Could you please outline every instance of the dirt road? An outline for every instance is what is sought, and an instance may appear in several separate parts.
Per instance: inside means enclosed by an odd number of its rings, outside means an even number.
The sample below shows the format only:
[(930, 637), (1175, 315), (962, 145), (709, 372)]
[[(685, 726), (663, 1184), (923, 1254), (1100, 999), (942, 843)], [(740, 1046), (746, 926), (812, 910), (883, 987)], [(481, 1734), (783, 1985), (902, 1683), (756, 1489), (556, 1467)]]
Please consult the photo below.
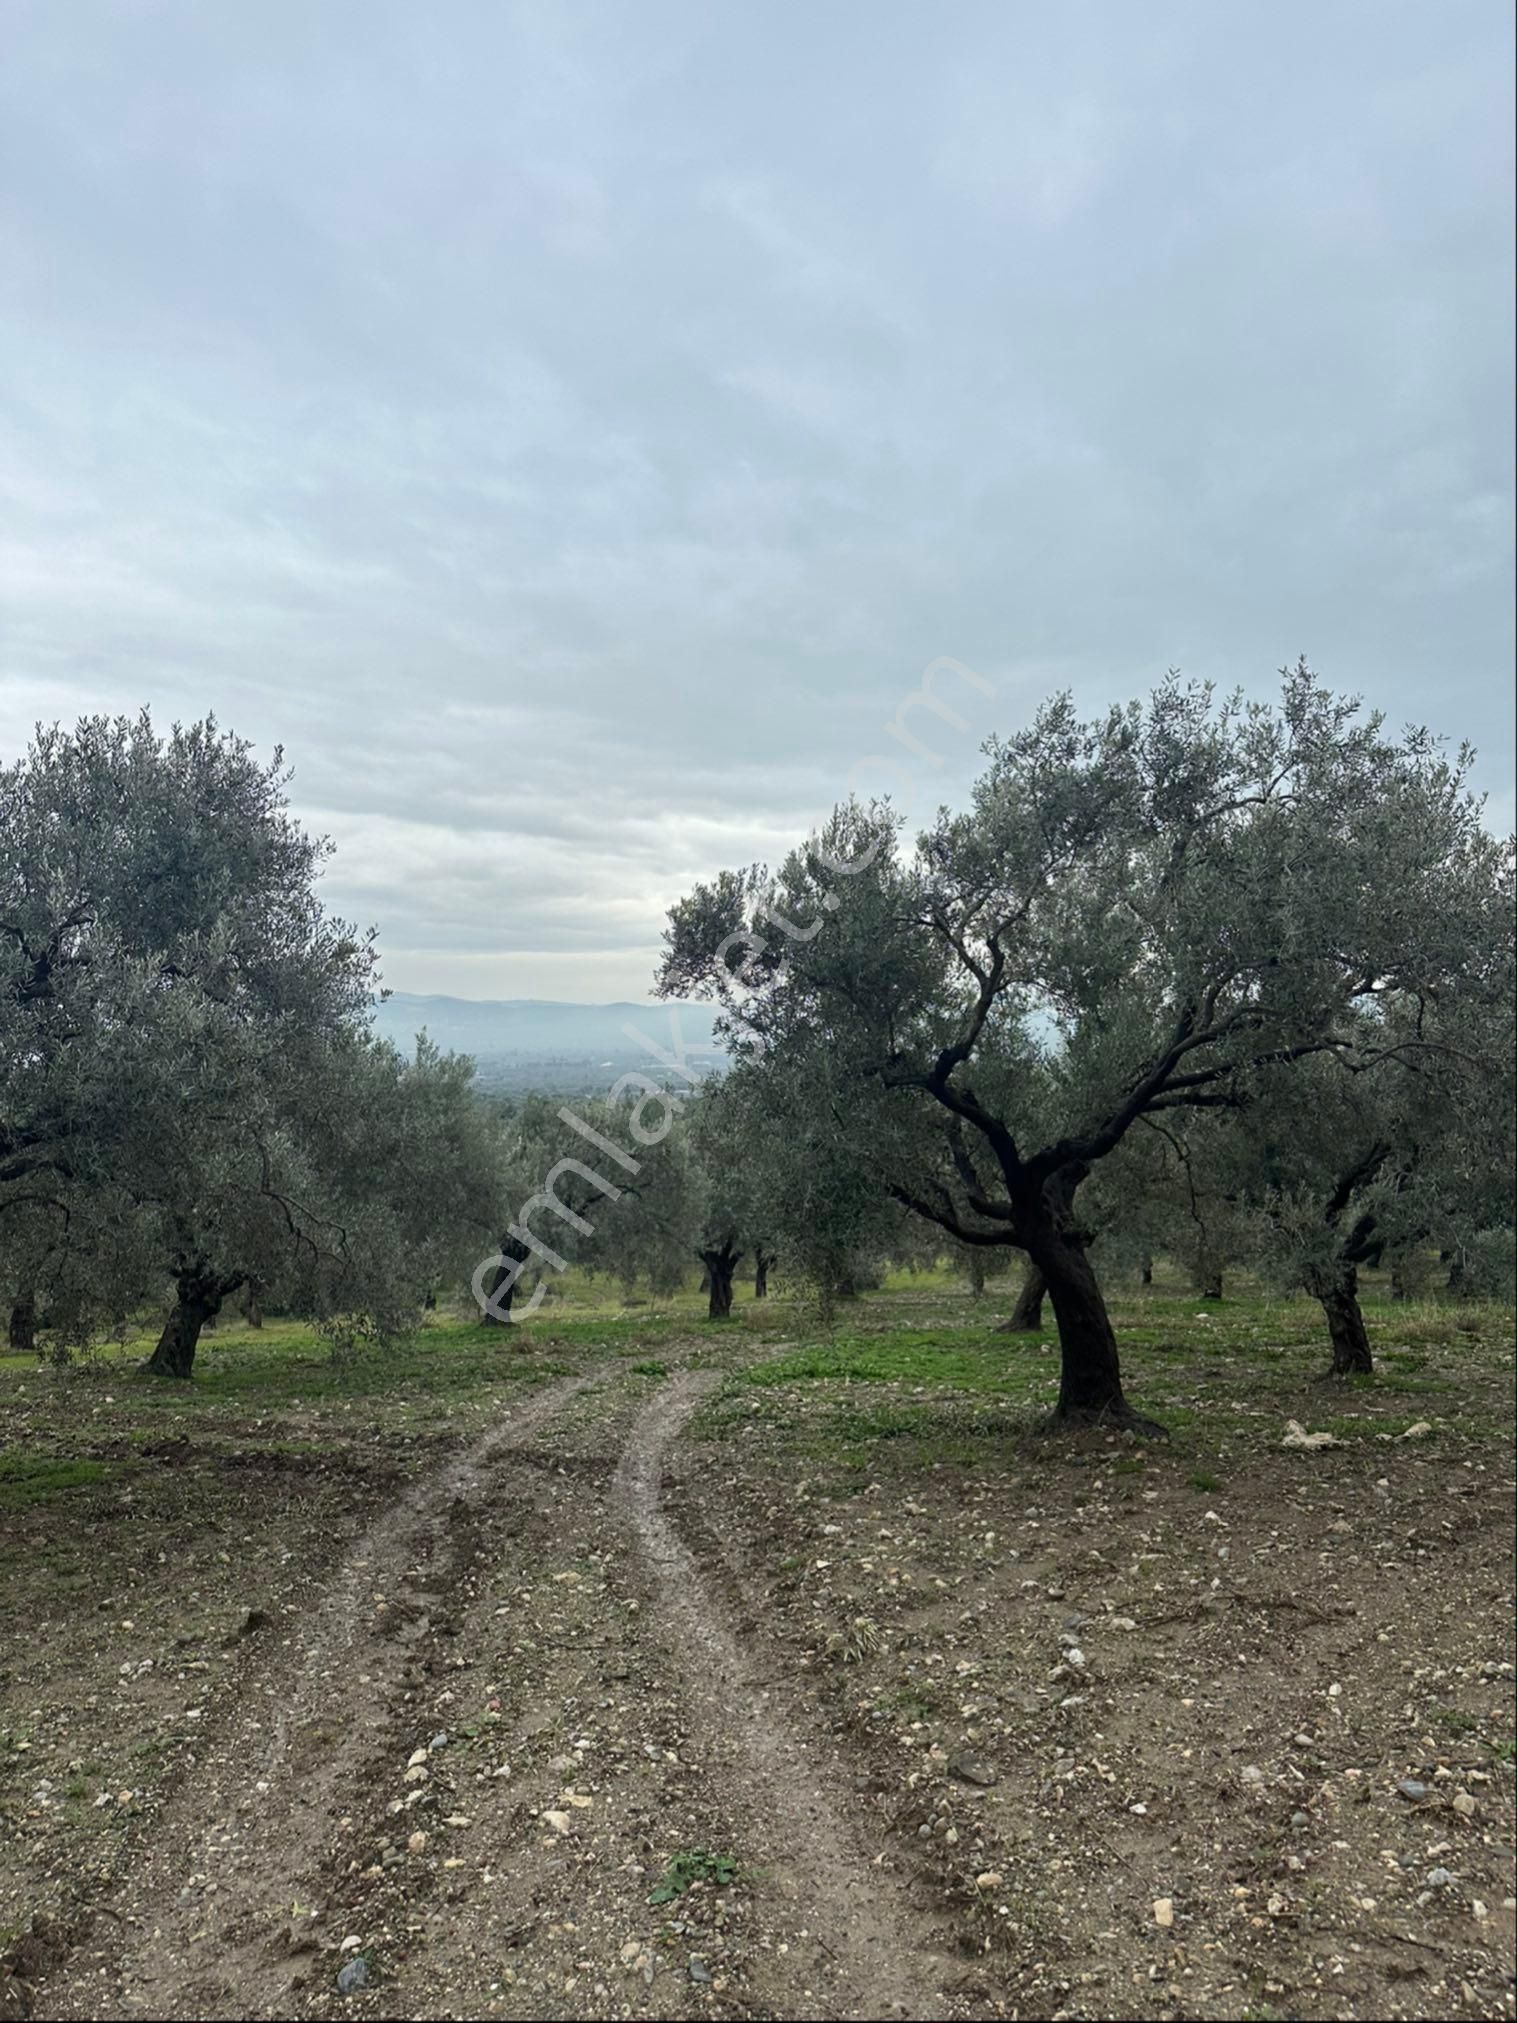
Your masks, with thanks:
[(246, 1671), (236, 1704), (214, 1711), (200, 1760), (182, 1780), (120, 1887), (37, 1986), (34, 2012), (43, 2017), (539, 2016), (929, 2016), (945, 2014), (934, 1932), (894, 1870), (888, 1841), (805, 1710), (776, 1682), (781, 1660), (711, 1592), (664, 1504), (671, 1445), (713, 1379), (691, 1373), (618, 1391), (584, 1376), (556, 1382), (393, 1504), (345, 1556), (317, 1602)]

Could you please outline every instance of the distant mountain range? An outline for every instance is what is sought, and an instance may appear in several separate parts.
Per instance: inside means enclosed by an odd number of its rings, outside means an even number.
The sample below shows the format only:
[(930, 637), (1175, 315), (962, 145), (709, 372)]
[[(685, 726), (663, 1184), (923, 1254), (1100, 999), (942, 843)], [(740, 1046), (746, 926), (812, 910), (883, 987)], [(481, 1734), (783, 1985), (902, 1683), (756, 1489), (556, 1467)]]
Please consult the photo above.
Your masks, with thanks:
[[(638, 1063), (658, 1082), (672, 1073), (659, 1057), (682, 1054), (699, 1072), (721, 1065), (725, 1052), (712, 1035), (712, 1008), (679, 1002), (651, 1006), (631, 1003), (589, 1004), (532, 999), (488, 1001), (395, 992), (375, 1007), (374, 1030), (408, 1052), (423, 1029), (441, 1049), (473, 1055), (485, 1082), (589, 1086), (599, 1068), (623, 1070)], [(574, 1070), (555, 1076), (554, 1068)]]

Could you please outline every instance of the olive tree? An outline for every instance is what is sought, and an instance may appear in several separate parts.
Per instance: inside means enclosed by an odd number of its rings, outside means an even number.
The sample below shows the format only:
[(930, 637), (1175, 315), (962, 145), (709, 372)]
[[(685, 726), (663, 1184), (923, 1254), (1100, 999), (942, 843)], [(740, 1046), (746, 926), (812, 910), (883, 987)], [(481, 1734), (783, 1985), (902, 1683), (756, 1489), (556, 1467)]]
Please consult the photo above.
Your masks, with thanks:
[(1233, 1110), (1201, 1110), (1163, 1116), (1145, 1116), (1094, 1174), (1085, 1197), (1100, 1227), (1102, 1261), (1141, 1266), (1162, 1252), (1182, 1266), (1194, 1292), (1201, 1300), (1222, 1300), (1226, 1270), (1252, 1255), (1256, 1233), (1247, 1198), (1250, 1159), (1257, 1163), (1257, 1148), (1238, 1132)]
[(1306, 1290), (1323, 1308), (1331, 1350), (1329, 1375), (1369, 1375), (1374, 1357), (1358, 1291), (1361, 1268), (1432, 1246), (1473, 1254), (1498, 1252), (1491, 1226), (1501, 1201), (1509, 1224), (1513, 1185), (1513, 1063), (1510, 990), (1490, 998), (1476, 979), (1467, 994), (1444, 1013), (1427, 1003), (1387, 1006), (1357, 1048), (1315, 1057), (1286, 1079), (1267, 1070), (1258, 1100), (1243, 1114), (1234, 1137), (1238, 1197), (1254, 1209), (1261, 1260), (1274, 1277)]
[(1273, 707), (1169, 679), (1150, 698), (1082, 723), (1067, 695), (1050, 701), (1024, 730), (986, 744), (988, 765), (964, 813), (943, 812), (909, 849), (889, 807), (847, 804), (772, 876), (757, 866), (699, 887), (671, 910), (658, 989), (719, 1000), (740, 1066), (784, 1108), (794, 1056), (823, 1048), (854, 1139), (894, 1198), (962, 1243), (1021, 1247), (1044, 1276), (1061, 1339), (1060, 1417), (1134, 1422), (1078, 1196), (1085, 1181), (1141, 1119), (1237, 1106), (1245, 1082), (1326, 1054), (1372, 1058), (1378, 1045), (1355, 1014), (1388, 993), (1454, 992), (1510, 932), (1509, 858), (1485, 831), (1465, 778), (1470, 754), (1450, 755), (1425, 731), (1390, 735), (1381, 716), (1324, 690), (1304, 664), (1287, 673)]
[(231, 1293), (246, 1284), (286, 1286), (305, 1311), (389, 1305), (452, 1230), (454, 1182), (467, 1174), (468, 1071), (424, 1049), (409, 1064), (368, 1037), (376, 984), (374, 940), (323, 912), (315, 882), (329, 845), (306, 834), (287, 809), (282, 755), (265, 762), (211, 719), (159, 736), (146, 714), (39, 730), (27, 753), (0, 771), (0, 1242), (15, 1311), (46, 1301), (49, 1321), (81, 1333), (125, 1314), (170, 1282), (174, 1301), (150, 1369), (188, 1376), (201, 1331)]
[[(167, 1107), (143, 1111), (144, 1139), (154, 1153), (118, 1176), (134, 1205), (143, 1251), (172, 1282), (175, 1298), (148, 1368), (169, 1376), (188, 1377), (201, 1331), (234, 1292), (254, 1284), (291, 1314), (313, 1319), (359, 1314), (382, 1336), (414, 1324), (428, 1286), (462, 1266), (487, 1186), (470, 1062), (421, 1044), (411, 1058), (358, 1029), (318, 1048), (291, 1037), (281, 1063), (254, 1065), (215, 1092), (195, 1075), (226, 1076), (227, 1057), (213, 1048), (199, 1064), (180, 1063), (180, 1087), (192, 1098), (176, 1118)], [(225, 1103), (220, 1129), (203, 1145), (195, 1130), (216, 1100)]]
[(703, 1269), (710, 1321), (724, 1321), (731, 1317), (736, 1273), (745, 1256), (771, 1256), (775, 1245), (770, 1168), (763, 1156), (763, 1143), (752, 1134), (753, 1119), (746, 1111), (740, 1091), (717, 1082), (702, 1089), (687, 1108), (685, 1147), (690, 1177), (691, 1246)]
[[(640, 1270), (664, 1287), (674, 1278), (674, 1259), (693, 1245), (697, 1186), (679, 1113), (681, 1099), (640, 1076), (628, 1076), (606, 1098), (575, 1098), (571, 1104), (535, 1093), (500, 1123), (496, 1134), (493, 1223), (497, 1241), (473, 1272), (473, 1290), (485, 1325), (510, 1325), (537, 1308), (546, 1292), (542, 1271), (562, 1272), (574, 1263), (611, 1271), (626, 1281)], [(526, 1307), (518, 1313), (516, 1295), (528, 1274), (538, 1278)]]

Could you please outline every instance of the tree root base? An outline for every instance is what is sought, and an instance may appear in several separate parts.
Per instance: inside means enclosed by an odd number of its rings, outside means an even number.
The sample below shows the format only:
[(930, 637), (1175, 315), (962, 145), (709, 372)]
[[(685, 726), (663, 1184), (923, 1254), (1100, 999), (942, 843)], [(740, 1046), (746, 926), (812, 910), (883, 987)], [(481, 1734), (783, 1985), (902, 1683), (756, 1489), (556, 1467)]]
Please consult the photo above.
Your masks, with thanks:
[(1124, 1403), (1120, 1406), (1083, 1409), (1057, 1408), (1043, 1423), (1043, 1430), (1049, 1434), (1078, 1431), (1098, 1430), (1128, 1433), (1136, 1437), (1164, 1442), (1171, 1438), (1170, 1430), (1160, 1422), (1135, 1411)]

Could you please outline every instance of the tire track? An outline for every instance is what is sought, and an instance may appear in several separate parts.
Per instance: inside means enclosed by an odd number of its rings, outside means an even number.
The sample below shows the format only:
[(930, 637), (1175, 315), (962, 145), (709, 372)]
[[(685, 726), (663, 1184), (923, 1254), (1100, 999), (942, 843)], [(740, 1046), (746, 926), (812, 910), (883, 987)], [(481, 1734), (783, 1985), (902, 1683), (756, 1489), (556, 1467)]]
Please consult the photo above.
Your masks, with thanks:
[[(592, 1381), (585, 1376), (557, 1381), (527, 1400), (466, 1452), (430, 1473), (386, 1509), (351, 1548), (270, 1669), (251, 1677), (209, 1764), (172, 1798), (143, 1857), (106, 1913), (124, 1936), (88, 1960), (85, 1946), (39, 1990), (38, 2016), (252, 2017), (290, 2013), (290, 1980), (300, 1946), (278, 1942), (296, 1903), (321, 1900), (320, 1871), (341, 1818), (360, 1807), (366, 1774), (402, 1711), (415, 1646), (431, 1627), (428, 1614), (468, 1572), (472, 1535), (495, 1469)], [(375, 1636), (376, 1615), (398, 1623), (397, 1632)]]
[[(530, 1399), (463, 1454), (426, 1477), (384, 1513), (353, 1548), (317, 1606), (316, 1620), (307, 1639), (294, 1700), (279, 1709), (259, 1775), (268, 1781), (288, 1771), (292, 1736), (304, 1722), (331, 1712), (331, 1700), (321, 1685), (360, 1638), (366, 1598), (380, 1578), (405, 1578), (417, 1545), (433, 1547), (427, 1566), (428, 1582), (445, 1581), (457, 1572), (455, 1543), (447, 1529), (454, 1512), (478, 1508), (492, 1465), (523, 1444), (591, 1381), (587, 1376), (557, 1381)], [(351, 1723), (337, 1754), (326, 1763), (321, 1783), (333, 1782), (339, 1759), (352, 1754)], [(373, 1661), (370, 1678), (397, 1671), (392, 1645)], [(382, 1691), (368, 1696), (383, 1706), (387, 1698)]]
[(916, 1920), (894, 1882), (861, 1851), (804, 1740), (775, 1705), (761, 1677), (774, 1672), (745, 1653), (660, 1502), (667, 1450), (719, 1379), (716, 1373), (686, 1373), (675, 1377), (639, 1414), (616, 1471), (613, 1496), (632, 1529), (656, 1590), (682, 1674), (677, 1682), (716, 1753), (734, 1758), (751, 1813), (763, 1822), (836, 1969), (845, 2014), (859, 2018), (902, 2016), (926, 2019), (946, 2015), (925, 1947), (914, 1935)]

